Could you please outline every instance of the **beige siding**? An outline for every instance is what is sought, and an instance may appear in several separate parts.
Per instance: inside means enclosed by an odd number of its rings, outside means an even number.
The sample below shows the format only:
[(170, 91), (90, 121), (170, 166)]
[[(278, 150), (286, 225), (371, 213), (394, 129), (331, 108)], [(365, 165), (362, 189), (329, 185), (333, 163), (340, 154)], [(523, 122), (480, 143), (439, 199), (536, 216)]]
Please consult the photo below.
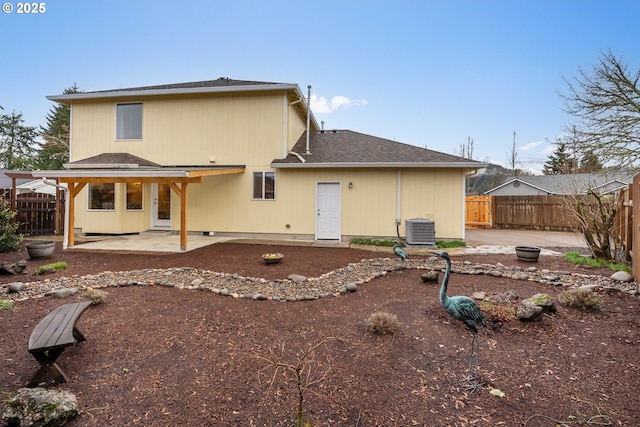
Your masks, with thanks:
[[(115, 139), (115, 100), (96, 103), (77, 103), (73, 105), (72, 162), (107, 152), (127, 152), (163, 165), (208, 165), (211, 157), (215, 156), (215, 164), (267, 164), (273, 159), (282, 157), (284, 111), (282, 94), (204, 97), (183, 99), (168, 98), (135, 100), (143, 103), (143, 140), (124, 141)], [(304, 127), (304, 118), (297, 114), (290, 114), (289, 146), (293, 145)]]
[[(251, 169), (242, 175), (207, 178), (204, 184), (190, 186), (190, 211), (189, 226), (190, 230), (243, 233), (314, 235), (316, 216), (316, 186), (318, 182), (340, 182), (342, 190), (342, 236), (383, 236), (392, 237), (396, 235), (397, 169), (338, 170), (340, 169), (303, 171), (281, 170), (276, 171), (276, 201), (251, 201)], [(405, 170), (401, 172), (400, 234), (404, 237), (405, 219), (426, 218), (436, 221), (436, 237), (446, 239), (463, 239), (463, 176), (460, 170)], [(347, 187), (351, 181), (353, 188)]]
[(92, 233), (113, 233), (117, 234), (138, 232), (147, 228), (148, 220), (145, 224), (145, 218), (149, 216), (149, 212), (148, 189), (142, 190), (146, 193), (147, 197), (143, 204), (143, 210), (138, 211), (126, 210), (126, 199), (125, 184), (116, 184), (115, 185), (115, 202), (113, 211), (89, 210), (87, 197), (89, 185), (75, 198), (75, 207), (76, 217), (74, 226), (81, 229), (85, 232)]
[[(405, 221), (412, 218), (426, 218), (436, 221), (436, 238), (462, 238), (464, 234), (464, 178), (461, 170), (437, 169), (401, 169), (400, 174), (400, 206), (398, 206), (398, 170), (393, 168), (363, 169), (340, 169), (276, 170), (276, 200), (252, 200), (252, 172), (273, 171), (270, 166), (271, 161), (290, 149), (306, 130), (306, 116), (300, 104), (291, 105), (291, 99), (283, 93), (268, 93), (209, 95), (189, 98), (171, 97), (126, 100), (143, 102), (143, 138), (139, 141), (115, 141), (115, 99), (98, 102), (76, 102), (72, 108), (73, 118), (71, 162), (107, 152), (127, 152), (163, 165), (207, 165), (214, 156), (216, 165), (246, 165), (246, 171), (242, 174), (207, 177), (202, 184), (189, 184), (188, 227), (189, 231), (210, 231), (228, 233), (292, 235), (314, 237), (316, 224), (316, 187), (318, 182), (337, 182), (341, 184), (341, 235), (349, 236), (394, 237), (396, 232), (397, 209), (401, 223), (400, 233), (404, 237)], [(151, 197), (149, 184), (144, 184), (144, 204), (142, 212), (125, 211), (125, 184), (116, 184), (116, 212), (96, 212), (87, 210), (86, 189), (76, 198), (76, 226), (89, 233), (122, 233), (142, 231), (149, 228), (151, 223)], [(180, 198), (172, 196), (172, 230), (178, 230), (180, 222)]]

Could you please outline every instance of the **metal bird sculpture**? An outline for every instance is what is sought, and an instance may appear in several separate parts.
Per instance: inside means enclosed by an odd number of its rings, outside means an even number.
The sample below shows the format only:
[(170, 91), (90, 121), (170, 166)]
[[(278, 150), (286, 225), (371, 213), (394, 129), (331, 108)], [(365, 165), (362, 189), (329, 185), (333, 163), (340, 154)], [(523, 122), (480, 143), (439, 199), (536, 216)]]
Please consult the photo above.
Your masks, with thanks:
[(394, 240), (395, 244), (393, 248), (393, 250), (394, 254), (398, 256), (401, 260), (404, 264), (404, 262), (408, 257), (408, 256), (405, 250), (400, 247), (400, 242), (396, 240)]
[[(466, 296), (453, 296), (449, 297), (446, 292), (451, 269), (451, 261), (448, 253), (444, 251), (432, 252), (432, 253), (444, 259), (446, 264), (445, 272), (440, 290), (440, 302), (443, 307), (450, 316), (458, 320), (462, 321), (473, 334), (466, 381), (466, 388), (472, 392), (476, 390), (478, 386), (478, 370), (480, 345), (476, 327), (480, 325), (486, 328), (486, 321), (482, 312), (477, 304), (470, 298)], [(475, 367), (472, 375), (472, 366), (474, 358), (475, 353)]]

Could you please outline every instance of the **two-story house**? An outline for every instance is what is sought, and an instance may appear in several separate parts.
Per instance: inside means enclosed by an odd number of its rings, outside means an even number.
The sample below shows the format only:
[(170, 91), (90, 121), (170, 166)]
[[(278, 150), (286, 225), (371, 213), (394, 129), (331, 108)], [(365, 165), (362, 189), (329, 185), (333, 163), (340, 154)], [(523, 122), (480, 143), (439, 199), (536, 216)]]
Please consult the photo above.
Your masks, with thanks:
[(170, 230), (181, 234), (181, 250), (186, 250), (188, 233), (213, 233), (226, 236), (342, 240), (357, 236), (386, 238), (404, 234), (405, 220), (414, 218), (433, 220), (440, 239), (464, 239), (464, 216), (465, 174), (487, 165), (472, 160), (346, 130), (322, 130), (308, 107), (307, 98), (296, 84), (243, 81), (221, 78), (210, 81), (142, 87), (49, 96), (50, 100), (66, 105), (71, 109), (70, 161), (62, 171), (36, 171), (33, 176), (53, 178), (68, 185), (67, 246), (74, 246), (74, 232), (114, 234), (135, 233), (147, 230)]

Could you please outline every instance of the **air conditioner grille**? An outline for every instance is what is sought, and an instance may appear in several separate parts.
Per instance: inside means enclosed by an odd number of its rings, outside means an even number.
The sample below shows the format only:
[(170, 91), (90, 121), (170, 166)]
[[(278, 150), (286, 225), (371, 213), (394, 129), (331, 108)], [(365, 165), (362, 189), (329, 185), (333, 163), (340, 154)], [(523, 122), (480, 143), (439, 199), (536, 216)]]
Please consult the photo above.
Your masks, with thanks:
[(435, 221), (419, 218), (414, 218), (405, 221), (406, 229), (406, 240), (408, 244), (423, 245), (435, 245)]

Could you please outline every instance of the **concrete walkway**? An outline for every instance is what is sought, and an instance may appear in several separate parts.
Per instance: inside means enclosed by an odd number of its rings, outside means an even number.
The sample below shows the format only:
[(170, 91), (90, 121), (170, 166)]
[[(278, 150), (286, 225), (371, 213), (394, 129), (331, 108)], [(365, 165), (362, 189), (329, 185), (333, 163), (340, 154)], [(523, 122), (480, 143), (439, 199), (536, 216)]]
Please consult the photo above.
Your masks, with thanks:
[[(452, 254), (476, 253), (515, 254), (515, 246), (532, 246), (544, 248), (540, 254), (558, 254), (545, 248), (585, 248), (586, 244), (581, 234), (570, 232), (560, 232), (521, 230), (476, 229), (467, 229), (465, 240), (467, 244), (467, 248), (452, 248), (447, 250)], [(142, 233), (133, 235), (117, 236), (76, 236), (76, 245), (68, 250), (111, 251), (143, 253), (163, 253), (180, 252), (179, 235), (164, 233)], [(217, 243), (229, 241), (250, 244), (274, 244), (294, 246), (348, 247), (350, 242), (291, 240), (271, 240), (255, 238), (242, 238), (211, 236), (188, 235), (186, 252)], [(410, 247), (406, 249), (409, 254), (426, 254), (434, 248), (414, 248)], [(392, 253), (392, 249), (388, 247), (366, 247), (377, 252)], [(43, 236), (50, 240), (52, 236)], [(56, 236), (56, 240), (60, 240), (60, 236)]]

